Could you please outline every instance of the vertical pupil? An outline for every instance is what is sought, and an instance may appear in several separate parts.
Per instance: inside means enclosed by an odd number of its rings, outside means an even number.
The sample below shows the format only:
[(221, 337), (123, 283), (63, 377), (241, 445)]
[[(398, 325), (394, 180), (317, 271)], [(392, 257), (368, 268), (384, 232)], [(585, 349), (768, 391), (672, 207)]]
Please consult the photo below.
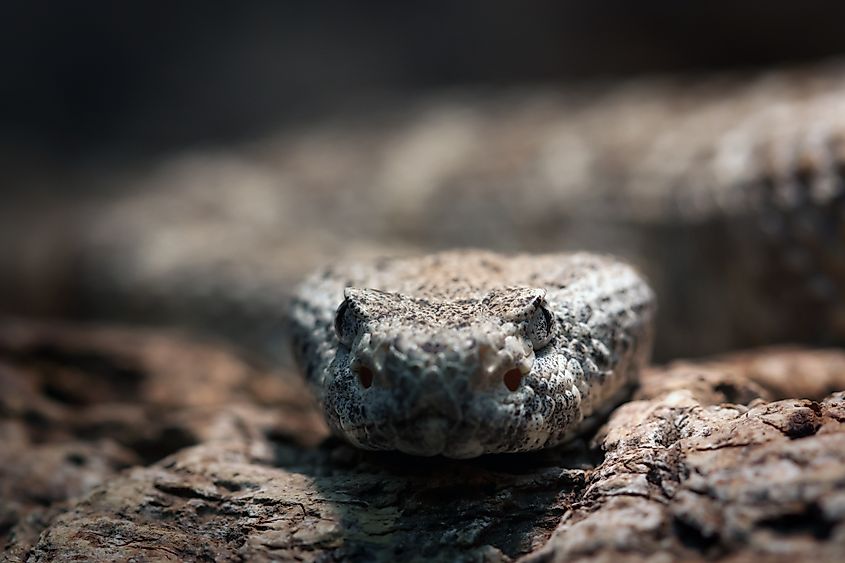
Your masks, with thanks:
[(364, 366), (360, 366), (357, 370), (358, 379), (361, 384), (365, 389), (371, 387), (373, 380), (373, 372), (368, 368)]

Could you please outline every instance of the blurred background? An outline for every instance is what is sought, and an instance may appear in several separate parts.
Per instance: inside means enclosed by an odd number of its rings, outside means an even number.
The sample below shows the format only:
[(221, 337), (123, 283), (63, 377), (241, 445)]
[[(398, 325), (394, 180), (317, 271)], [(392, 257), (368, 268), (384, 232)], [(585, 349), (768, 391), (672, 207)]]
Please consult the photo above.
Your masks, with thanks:
[(2, 21), (3, 171), (16, 170), (23, 178), (6, 186), (24, 187), (28, 159), (49, 159), (60, 165), (76, 165), (102, 158), (121, 160), (158, 155), (198, 144), (229, 143), (277, 131), (293, 122), (307, 122), (328, 112), (354, 112), (387, 98), (419, 97), (433, 90), (469, 84), (497, 88), (518, 84), (558, 83), (592, 77), (610, 77), (650, 72), (733, 68), (812, 60), (842, 52), (845, 44), (840, 24), (844, 9), (838, 2), (693, 2), (680, 4), (666, 0), (588, 2), (537, 0), (516, 3), (501, 0), (402, 4), (376, 1), (358, 5), (329, 0), (305, 3), (273, 2), (224, 2), (214, 6), (196, 2), (132, 2), (120, 4), (95, 0), (82, 6), (50, 1), (5, 3)]
[[(282, 309), (292, 286), (309, 269), (339, 258), (470, 245), (505, 250), (545, 251), (580, 248), (621, 254), (646, 269), (662, 296), (658, 358), (707, 353), (773, 340), (839, 341), (840, 236), (827, 234), (821, 251), (800, 247), (785, 266), (767, 241), (737, 249), (722, 211), (705, 205), (701, 216), (687, 217), (684, 190), (694, 193), (701, 187), (628, 163), (652, 129), (670, 131), (691, 112), (741, 99), (747, 106), (701, 114), (678, 135), (707, 136), (690, 150), (690, 171), (720, 143), (721, 131), (767, 104), (771, 69), (823, 64), (821, 83), (810, 73), (788, 92), (775, 87), (771, 105), (793, 103), (805, 84), (812, 84), (807, 107), (842, 91), (837, 56), (845, 51), (845, 5), (834, 2), (611, 2), (470, 0), (458, 3), (343, 2), (326, 0), (311, 3), (7, 2), (0, 20), (0, 94), (0, 311), (11, 314), (165, 324), (242, 340), (246, 347), (284, 362)], [(672, 202), (656, 205), (649, 197), (671, 184)], [(597, 171), (578, 175), (581, 154), (590, 155)], [(785, 299), (792, 308), (788, 316), (764, 312)], [(772, 274), (787, 285), (773, 289), (756, 283)], [(819, 210), (828, 233), (827, 202)], [(729, 220), (745, 224), (745, 209)], [(676, 160), (671, 152), (661, 153), (660, 162)], [(746, 305), (766, 293), (761, 307)], [(670, 117), (654, 118), (671, 105)], [(642, 189), (643, 177), (657, 187)]]

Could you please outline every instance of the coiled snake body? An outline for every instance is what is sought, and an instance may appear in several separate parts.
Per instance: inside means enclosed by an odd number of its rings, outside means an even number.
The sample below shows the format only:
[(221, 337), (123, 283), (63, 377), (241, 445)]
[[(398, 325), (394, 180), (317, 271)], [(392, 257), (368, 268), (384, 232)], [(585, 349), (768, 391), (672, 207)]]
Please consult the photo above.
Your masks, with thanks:
[(367, 449), (397, 449), (408, 453), (466, 458), (486, 453), (527, 451), (561, 443), (624, 398), (650, 352), (654, 298), (651, 290), (633, 268), (611, 259), (590, 254), (524, 255), (509, 256), (479, 251), (464, 251), (336, 266), (316, 274), (304, 282), (294, 297), (291, 312), (296, 357), (322, 405), (331, 428), (354, 444)]
[[(542, 447), (564, 439), (591, 413), (611, 403), (645, 353), (651, 308), (640, 280), (629, 270), (603, 259), (567, 256), (536, 258), (467, 253), (412, 260), (376, 261), (375, 255), (418, 255), (444, 248), (480, 247), (497, 251), (591, 251), (624, 257), (643, 271), (661, 301), (656, 316), (655, 360), (664, 361), (778, 342), (845, 344), (845, 60), (799, 68), (688, 77), (656, 77), (548, 91), (450, 94), (349, 119), (331, 120), (247, 146), (184, 155), (167, 160), (112, 200), (79, 209), (73, 220), (44, 222), (47, 213), (39, 204), (31, 217), (0, 209), (0, 230), (16, 224), (32, 229), (28, 236), (0, 236), (0, 272), (0, 304), (47, 300), (97, 317), (179, 325), (232, 339), (249, 352), (287, 368), (291, 360), (283, 343), (293, 336), (300, 360), (335, 429), (360, 446), (459, 456)], [(544, 291), (559, 334), (542, 348), (527, 340), (528, 311), (503, 311), (500, 307), (524, 297), (505, 291)], [(304, 273), (323, 263), (333, 268), (291, 291)], [(339, 337), (334, 330), (335, 314), (349, 286), (346, 304)], [(611, 284), (609, 270), (627, 272)], [(589, 337), (567, 331), (585, 325)], [(291, 332), (285, 314), (292, 302)], [(589, 311), (577, 324), (575, 310)]]

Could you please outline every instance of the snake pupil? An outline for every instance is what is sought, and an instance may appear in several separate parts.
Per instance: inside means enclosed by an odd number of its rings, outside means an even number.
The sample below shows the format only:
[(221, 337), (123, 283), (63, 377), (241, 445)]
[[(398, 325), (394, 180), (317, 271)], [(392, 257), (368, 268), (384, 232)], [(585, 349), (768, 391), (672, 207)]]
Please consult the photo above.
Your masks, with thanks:
[(514, 368), (508, 371), (504, 374), (503, 381), (506, 387), (511, 391), (516, 391), (520, 384), (522, 378), (522, 374), (519, 369)]
[(365, 388), (370, 388), (373, 382), (373, 371), (366, 367), (362, 366), (358, 368), (357, 373), (360, 384)]

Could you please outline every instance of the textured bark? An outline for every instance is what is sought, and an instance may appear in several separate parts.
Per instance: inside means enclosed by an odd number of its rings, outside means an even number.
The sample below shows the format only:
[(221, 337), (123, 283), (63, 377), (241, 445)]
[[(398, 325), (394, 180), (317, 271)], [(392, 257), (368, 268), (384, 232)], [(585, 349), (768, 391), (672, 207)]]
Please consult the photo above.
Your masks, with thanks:
[(647, 371), (636, 397), (615, 411), (598, 433), (567, 447), (525, 455), (492, 456), (466, 461), (361, 452), (330, 437), (297, 377), (253, 367), (216, 344), (191, 342), (178, 336), (107, 329), (34, 325), (8, 321), (0, 327), (0, 543), (11, 560), (50, 561), (58, 558), (94, 560), (382, 560), (419, 558), (502, 560), (525, 557), (530, 560), (621, 559), (842, 560), (845, 555), (845, 392), (845, 352), (770, 348), (697, 363), (680, 363)]

